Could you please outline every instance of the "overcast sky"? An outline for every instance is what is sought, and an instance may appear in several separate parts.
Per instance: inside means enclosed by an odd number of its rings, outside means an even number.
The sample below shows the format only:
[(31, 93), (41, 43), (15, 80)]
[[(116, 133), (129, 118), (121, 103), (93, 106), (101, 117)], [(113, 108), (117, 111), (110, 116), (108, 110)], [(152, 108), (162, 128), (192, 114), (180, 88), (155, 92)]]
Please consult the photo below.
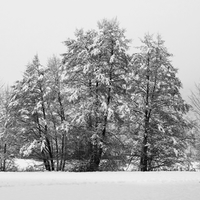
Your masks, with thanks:
[(21, 78), (26, 66), (33, 58), (35, 54), (39, 55), (40, 61), (44, 66), (47, 62), (48, 58), (54, 54), (58, 55), (65, 52), (65, 46), (61, 43), (69, 37), (73, 37), (76, 28), (84, 28), (85, 30), (98, 27), (96, 22), (104, 18), (111, 19), (117, 17), (121, 27), (127, 30), (126, 34), (128, 38), (132, 39), (132, 45), (137, 47), (139, 39), (143, 37), (145, 33), (160, 34), (166, 42), (165, 44), (168, 49), (174, 56), (172, 60), (173, 66), (179, 69), (178, 75), (182, 82), (184, 90), (182, 92), (185, 99), (194, 88), (195, 83), (200, 83), (200, 0), (97, 0), (5, 0), (0, 0), (0, 83), (12, 84), (15, 81)]

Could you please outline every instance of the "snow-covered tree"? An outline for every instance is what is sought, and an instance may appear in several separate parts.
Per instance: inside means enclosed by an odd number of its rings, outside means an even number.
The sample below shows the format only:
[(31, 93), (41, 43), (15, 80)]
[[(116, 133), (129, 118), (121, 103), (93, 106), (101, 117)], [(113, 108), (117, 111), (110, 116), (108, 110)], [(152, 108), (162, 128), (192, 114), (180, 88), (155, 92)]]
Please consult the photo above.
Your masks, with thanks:
[(11, 115), (10, 111), (9, 106), (11, 99), (12, 92), (9, 87), (2, 89), (0, 95), (0, 170), (5, 171), (8, 169), (9, 169), (9, 165), (12, 163), (12, 159), (16, 156), (17, 156), (17, 152), (19, 149), (19, 142), (17, 137), (16, 134), (18, 130), (14, 123), (11, 119)]
[(65, 170), (66, 159), (77, 159), (86, 161), (84, 171), (96, 171), (100, 169), (102, 159), (109, 161), (105, 165), (121, 160), (130, 162), (134, 160), (142, 171), (152, 170), (164, 166), (171, 166), (175, 163), (183, 161), (186, 156), (185, 150), (193, 138), (191, 131), (187, 131), (193, 126), (184, 118), (190, 107), (182, 98), (180, 93), (181, 83), (177, 76), (177, 70), (173, 66), (170, 60), (171, 55), (167, 50), (160, 36), (154, 40), (152, 36), (146, 35), (143, 40), (139, 52), (132, 55), (128, 54), (130, 41), (125, 37), (125, 30), (121, 29), (116, 19), (112, 20), (103, 20), (99, 22), (97, 30), (76, 30), (74, 39), (67, 39), (64, 43), (67, 48), (61, 59), (54, 57), (50, 58), (46, 67), (42, 66), (37, 56), (28, 64), (22, 80), (18, 81), (13, 87), (13, 94), (9, 104), (10, 120), (17, 129), (17, 134), (21, 144), (21, 153), (26, 156), (35, 155), (42, 159), (47, 170)]
[(13, 117), (15, 117), (18, 124), (21, 128), (21, 134), (24, 138), (24, 142), (29, 142), (35, 140), (33, 139), (41, 140), (41, 138), (45, 141), (47, 145), (48, 153), (44, 154), (41, 150), (43, 161), (44, 159), (45, 166), (47, 170), (54, 170), (54, 166), (52, 149), (51, 140), (51, 135), (48, 128), (48, 97), (49, 99), (48, 93), (48, 89), (46, 86), (46, 69), (41, 65), (39, 61), (38, 56), (35, 56), (32, 63), (28, 64), (27, 68), (25, 72), (22, 80), (17, 82), (13, 87), (13, 93), (12, 102), (10, 103), (10, 107), (13, 111)]
[(191, 102), (192, 106), (192, 110), (191, 114), (190, 114), (195, 122), (196, 127), (195, 132), (196, 141), (195, 142), (196, 156), (196, 160), (200, 161), (200, 135), (199, 133), (200, 125), (199, 121), (200, 117), (200, 84), (198, 83), (197, 85), (196, 83), (196, 87), (194, 91), (192, 91), (192, 93), (190, 97)]
[(63, 80), (63, 76), (62, 74), (64, 73), (60, 59), (54, 56), (53, 57), (49, 59), (47, 66), (48, 70), (46, 83), (49, 91), (49, 96), (48, 107), (49, 119), (51, 122), (51, 130), (53, 138), (55, 148), (54, 152), (57, 162), (57, 170), (64, 170), (65, 168), (65, 163), (68, 152), (67, 150), (67, 146), (70, 146), (70, 142), (68, 141), (69, 137), (69, 132), (70, 126), (68, 118), (68, 113), (70, 109), (68, 105), (69, 104), (66, 97), (64, 85)]
[(177, 76), (177, 69), (175, 69), (171, 63), (170, 58), (172, 56), (167, 50), (161, 37), (159, 36), (154, 40), (152, 36), (146, 35), (142, 41), (143, 44), (140, 48), (140, 52), (133, 55), (132, 61), (133, 63), (133, 67), (131, 73), (129, 93), (131, 93), (132, 103), (131, 107), (139, 128), (136, 133), (139, 142), (137, 146), (140, 150), (140, 170), (143, 171), (151, 170), (163, 166), (169, 166), (176, 162), (180, 161), (185, 156), (184, 152), (191, 137), (187, 130), (190, 128), (190, 125), (184, 117), (184, 116), (188, 111), (190, 106), (183, 100), (180, 93), (181, 83)]
[(124, 30), (119, 28), (119, 23), (115, 20), (103, 20), (98, 23), (98, 31), (91, 30), (84, 33), (84, 30), (78, 30), (75, 35), (76, 39), (70, 39), (66, 41), (67, 51), (64, 55), (63, 61), (65, 66), (66, 74), (66, 88), (68, 91), (68, 98), (73, 104), (73, 109), (71, 110), (73, 118), (74, 125), (77, 124), (83, 128), (90, 138), (91, 150), (90, 160), (88, 169), (93, 171), (98, 170), (99, 164), (104, 150), (103, 146), (107, 144), (110, 137), (113, 133), (112, 130), (116, 131), (118, 126), (118, 122), (120, 119), (119, 108), (123, 100), (126, 88), (126, 76), (129, 60), (127, 53), (129, 40), (127, 40), (124, 34)]

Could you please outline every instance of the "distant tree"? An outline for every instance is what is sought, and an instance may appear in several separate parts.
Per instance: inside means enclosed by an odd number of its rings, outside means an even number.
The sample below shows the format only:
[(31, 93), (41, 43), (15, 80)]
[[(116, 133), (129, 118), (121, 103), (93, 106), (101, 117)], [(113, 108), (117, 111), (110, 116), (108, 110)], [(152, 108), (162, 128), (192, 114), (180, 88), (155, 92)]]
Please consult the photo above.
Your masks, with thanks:
[(4, 88), (2, 88), (0, 95), (0, 170), (5, 171), (11, 168), (13, 163), (12, 164), (12, 159), (16, 156), (19, 149), (19, 142), (17, 136), (14, 134), (17, 132), (17, 128), (16, 128), (14, 123), (11, 119), (10, 111), (9, 106), (11, 99), (12, 92), (10, 88), (8, 87)]
[(190, 99), (192, 106), (192, 112), (191, 116), (192, 115), (196, 125), (195, 134), (196, 142), (195, 140), (196, 154), (196, 159), (200, 161), (200, 136), (199, 132), (200, 128), (200, 122), (199, 124), (200, 118), (200, 84), (196, 84), (196, 90), (192, 92), (191, 97), (190, 95)]
[(191, 103), (193, 108), (192, 109), (193, 113), (194, 113), (196, 118), (199, 120), (200, 116), (200, 84), (196, 84), (196, 90), (192, 92), (191, 96), (190, 97)]
[(170, 59), (171, 54), (169, 53), (164, 45), (164, 42), (159, 35), (155, 41), (152, 36), (146, 35), (142, 41), (143, 45), (140, 48), (140, 52), (133, 55), (133, 67), (130, 80), (131, 84), (130, 91), (132, 95), (133, 102), (131, 106), (136, 120), (138, 124), (137, 139), (139, 141), (137, 146), (140, 150), (140, 170), (142, 171), (153, 170), (154, 168), (158, 168), (162, 166), (169, 166), (179, 161), (184, 158), (184, 151), (187, 147), (187, 145), (191, 138), (191, 135), (187, 133), (191, 126), (183, 116), (189, 111), (189, 105), (185, 103), (180, 94), (181, 83), (177, 76), (176, 77), (177, 71), (172, 65)]

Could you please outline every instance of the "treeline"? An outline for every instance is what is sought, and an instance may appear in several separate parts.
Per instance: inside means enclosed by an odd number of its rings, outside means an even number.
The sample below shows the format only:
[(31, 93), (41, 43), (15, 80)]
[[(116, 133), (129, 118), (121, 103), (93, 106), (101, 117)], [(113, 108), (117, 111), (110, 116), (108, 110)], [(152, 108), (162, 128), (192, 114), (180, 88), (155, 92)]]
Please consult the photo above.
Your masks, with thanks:
[(182, 98), (180, 93), (181, 83), (177, 76), (177, 69), (173, 67), (170, 59), (172, 55), (168, 51), (159, 35), (155, 38), (148, 34), (141, 40), (141, 44), (136, 53), (129, 53), (130, 42), (125, 35), (125, 30), (120, 28), (117, 20), (105, 20), (98, 22), (98, 30), (76, 30), (74, 39), (65, 40), (66, 52), (59, 58), (54, 56), (50, 58), (46, 66), (42, 65), (37, 55), (27, 66), (22, 79), (16, 82), (7, 94), (3, 94), (1, 106), (1, 147), (2, 163), (11, 156), (31, 157), (35, 159), (43, 160), (46, 170), (67, 170), (66, 161), (73, 160), (79, 160), (79, 165), (77, 171), (120, 170), (122, 166), (133, 164), (137, 170), (146, 171), (160, 169), (164, 167), (172, 167), (177, 163), (189, 161), (187, 150), (194, 142), (194, 135), (191, 131), (193, 127), (192, 123), (185, 119), (185, 115), (189, 110), (190, 106)]

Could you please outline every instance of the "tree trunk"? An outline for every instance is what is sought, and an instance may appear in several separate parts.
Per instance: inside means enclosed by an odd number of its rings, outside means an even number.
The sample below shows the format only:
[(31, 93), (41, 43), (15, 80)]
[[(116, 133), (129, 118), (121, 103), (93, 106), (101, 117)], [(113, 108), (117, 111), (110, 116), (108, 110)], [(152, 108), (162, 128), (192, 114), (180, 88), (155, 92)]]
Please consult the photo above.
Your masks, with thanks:
[[(65, 167), (66, 159), (66, 136), (67, 132), (65, 130), (62, 136), (62, 144), (61, 148), (60, 163), (60, 170), (63, 171), (64, 171)], [(65, 115), (64, 108), (62, 102), (60, 91), (60, 90), (59, 88), (58, 96), (58, 100), (60, 107), (60, 113), (61, 123), (64, 123), (66, 119), (65, 120)]]
[(51, 168), (49, 160), (46, 158), (46, 154), (43, 152), (42, 151), (43, 161), (45, 168), (47, 171), (51, 171)]
[(55, 137), (55, 141), (56, 155), (56, 163), (57, 161), (56, 166), (56, 170), (59, 171), (60, 170), (59, 165), (59, 152), (58, 139), (56, 127), (55, 122), (54, 125)]
[(7, 148), (7, 144), (5, 142), (4, 149), (4, 153), (3, 166), (3, 171), (6, 171), (6, 156)]
[(102, 148), (97, 145), (99, 144), (92, 144), (92, 151), (90, 160), (89, 165), (87, 169), (87, 171), (97, 171), (99, 170), (99, 166), (101, 159), (102, 152)]
[(149, 126), (149, 122), (151, 113), (151, 109), (149, 107), (150, 89), (150, 84), (149, 86), (150, 78), (150, 64), (149, 57), (148, 55), (147, 62), (147, 70), (146, 79), (147, 83), (146, 88), (145, 107), (144, 120), (144, 133), (142, 145), (141, 151), (140, 166), (140, 170), (143, 171), (148, 171), (148, 142)]
[(48, 138), (46, 136), (46, 142), (48, 150), (50, 162), (50, 172), (51, 170), (54, 171), (54, 163), (52, 151), (50, 144), (50, 142)]
[(146, 108), (145, 114), (145, 118), (144, 133), (141, 152), (140, 166), (140, 170), (143, 171), (148, 171), (148, 141), (149, 127), (150, 113)]
[(143, 140), (141, 153), (140, 164), (140, 170), (143, 171), (148, 171), (148, 157), (147, 152), (148, 154), (148, 148), (147, 144), (148, 138), (146, 134), (145, 133)]
[(64, 171), (65, 167), (66, 159), (66, 131), (64, 131), (64, 133), (62, 137), (62, 148), (61, 155), (60, 170), (63, 171)]
[[(99, 95), (98, 97), (99, 89), (99, 83), (100, 82), (96, 81), (95, 86), (95, 119), (95, 123), (94, 128), (96, 133), (92, 136), (96, 135), (95, 138), (92, 139), (92, 141), (90, 141), (90, 149), (89, 155), (90, 153), (90, 159), (87, 167), (87, 171), (98, 171), (101, 158), (102, 150), (100, 146), (99, 148), (99, 137), (98, 133), (99, 119)], [(91, 125), (92, 127), (92, 122)]]

